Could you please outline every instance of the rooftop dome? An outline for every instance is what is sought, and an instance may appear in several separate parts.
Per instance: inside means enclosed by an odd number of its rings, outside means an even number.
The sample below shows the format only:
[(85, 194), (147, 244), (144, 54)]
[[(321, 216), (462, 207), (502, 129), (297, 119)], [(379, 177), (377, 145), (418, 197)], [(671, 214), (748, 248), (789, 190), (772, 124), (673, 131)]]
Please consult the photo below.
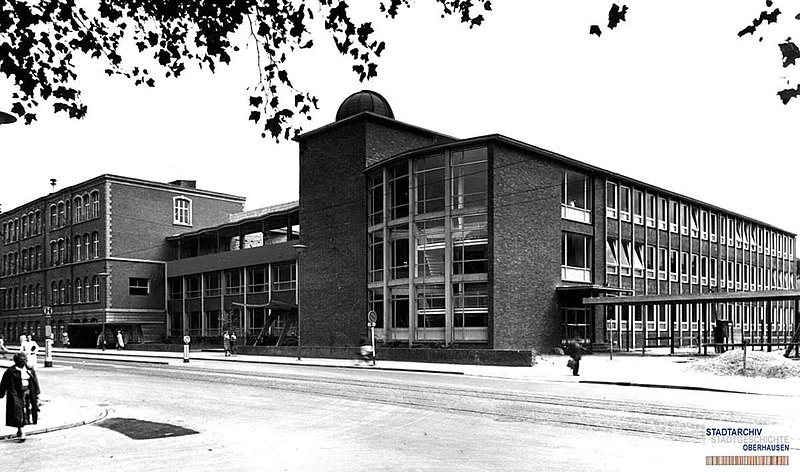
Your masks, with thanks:
[(336, 121), (338, 121), (363, 112), (370, 112), (390, 118), (394, 119), (394, 115), (388, 101), (381, 95), (376, 92), (367, 90), (362, 90), (351, 95), (343, 101), (338, 110), (336, 116)]

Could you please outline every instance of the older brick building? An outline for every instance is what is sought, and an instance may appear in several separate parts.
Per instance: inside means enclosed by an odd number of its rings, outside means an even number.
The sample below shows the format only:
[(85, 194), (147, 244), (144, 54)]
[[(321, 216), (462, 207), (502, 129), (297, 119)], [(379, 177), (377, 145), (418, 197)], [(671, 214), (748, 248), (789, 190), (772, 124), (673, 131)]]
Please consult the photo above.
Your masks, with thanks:
[(126, 339), (132, 342), (162, 341), (165, 333), (165, 289), (164, 268), (168, 253), (165, 237), (228, 220), (230, 214), (243, 210), (244, 198), (196, 189), (193, 181), (177, 181), (165, 184), (111, 175), (102, 176), (59, 190), (0, 215), (3, 230), (2, 259), (0, 276), (0, 330), (12, 340), (24, 331), (42, 339), (46, 323), (45, 308), (52, 310), (51, 320), (57, 334), (69, 329), (73, 344), (94, 344), (97, 334), (103, 329), (110, 343), (117, 329), (123, 331)]

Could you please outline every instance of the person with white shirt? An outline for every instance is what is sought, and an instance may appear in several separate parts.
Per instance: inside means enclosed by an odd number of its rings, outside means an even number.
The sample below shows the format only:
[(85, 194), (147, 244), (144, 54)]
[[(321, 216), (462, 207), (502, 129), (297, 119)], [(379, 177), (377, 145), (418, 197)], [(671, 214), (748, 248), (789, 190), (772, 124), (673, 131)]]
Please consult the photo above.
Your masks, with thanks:
[(32, 370), (34, 370), (36, 366), (36, 357), (39, 350), (39, 346), (37, 342), (33, 339), (29, 333), (26, 337), (25, 341), (21, 343), (20, 348), (20, 352), (26, 354), (27, 358), (27, 367)]

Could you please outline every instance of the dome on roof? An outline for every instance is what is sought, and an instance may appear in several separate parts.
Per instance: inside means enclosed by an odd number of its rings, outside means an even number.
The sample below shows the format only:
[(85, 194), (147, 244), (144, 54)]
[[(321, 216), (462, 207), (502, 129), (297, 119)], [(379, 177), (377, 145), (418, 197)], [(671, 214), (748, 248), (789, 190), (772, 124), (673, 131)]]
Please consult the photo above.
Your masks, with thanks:
[(394, 115), (388, 101), (379, 93), (367, 90), (362, 90), (351, 95), (343, 101), (338, 110), (336, 116), (336, 121), (338, 121), (363, 112), (370, 112), (390, 118), (394, 119)]

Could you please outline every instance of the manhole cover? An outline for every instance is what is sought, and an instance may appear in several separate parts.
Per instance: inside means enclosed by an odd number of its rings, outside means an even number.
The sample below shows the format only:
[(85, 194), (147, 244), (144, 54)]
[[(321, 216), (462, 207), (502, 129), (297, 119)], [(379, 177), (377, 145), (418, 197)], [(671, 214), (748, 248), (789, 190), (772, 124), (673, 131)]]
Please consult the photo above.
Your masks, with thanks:
[(125, 435), (134, 440), (152, 439), (183, 436), (193, 434), (198, 434), (198, 431), (193, 430), (170, 424), (153, 422), (131, 418), (110, 418), (96, 424), (98, 426), (118, 432)]

